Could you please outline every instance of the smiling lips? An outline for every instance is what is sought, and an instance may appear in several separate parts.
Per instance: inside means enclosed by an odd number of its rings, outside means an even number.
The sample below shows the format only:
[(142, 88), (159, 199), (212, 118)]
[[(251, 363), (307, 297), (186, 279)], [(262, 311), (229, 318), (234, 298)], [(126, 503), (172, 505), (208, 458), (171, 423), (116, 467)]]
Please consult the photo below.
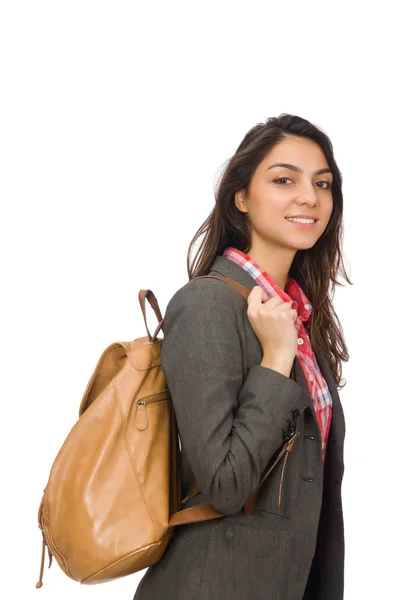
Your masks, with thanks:
[(285, 218), (290, 219), (294, 219), (298, 218), (301, 219), (318, 220), (318, 217), (308, 214), (300, 214), (296, 215), (290, 215)]
[(308, 220), (295, 219), (293, 220), (290, 218), (285, 217), (287, 218), (285, 219), (296, 226), (302, 227), (305, 228), (311, 228), (315, 227), (317, 221), (315, 219), (314, 222), (308, 222)]

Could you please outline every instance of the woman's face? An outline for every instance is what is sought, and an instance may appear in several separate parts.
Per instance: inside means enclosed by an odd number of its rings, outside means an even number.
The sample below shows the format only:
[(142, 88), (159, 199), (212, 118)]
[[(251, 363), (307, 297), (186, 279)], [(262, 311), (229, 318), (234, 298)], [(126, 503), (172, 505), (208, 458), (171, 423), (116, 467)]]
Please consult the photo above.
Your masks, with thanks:
[[(325, 156), (320, 146), (311, 140), (295, 136), (291, 136), (276, 145), (258, 166), (253, 176), (248, 196), (244, 189), (235, 193), (235, 204), (241, 211), (246, 212), (251, 223), (252, 235), (251, 247), (263, 243), (295, 250), (309, 249), (315, 244), (325, 230), (333, 209), (333, 201), (331, 188), (333, 176), (329, 169)], [(285, 218), (301, 214), (318, 219), (315, 224), (307, 227), (289, 221)], [(289, 166), (274, 166), (276, 162), (291, 165)], [(320, 169), (328, 172), (317, 173)]]

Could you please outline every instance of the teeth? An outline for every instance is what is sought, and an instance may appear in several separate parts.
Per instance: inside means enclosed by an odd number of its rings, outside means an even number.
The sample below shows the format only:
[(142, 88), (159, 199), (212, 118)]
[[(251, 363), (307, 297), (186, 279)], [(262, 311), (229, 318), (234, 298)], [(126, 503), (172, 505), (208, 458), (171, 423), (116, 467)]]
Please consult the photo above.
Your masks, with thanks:
[(295, 218), (294, 218), (288, 218), (286, 219), (293, 222), (310, 223), (314, 223), (314, 219)]

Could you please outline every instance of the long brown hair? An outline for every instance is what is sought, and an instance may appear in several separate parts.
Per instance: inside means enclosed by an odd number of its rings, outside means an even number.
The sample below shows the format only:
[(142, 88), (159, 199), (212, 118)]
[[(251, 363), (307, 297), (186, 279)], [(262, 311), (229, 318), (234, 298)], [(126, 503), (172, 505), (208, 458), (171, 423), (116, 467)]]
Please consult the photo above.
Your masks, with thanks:
[[(342, 226), (343, 199), (342, 188), (342, 176), (334, 158), (331, 141), (325, 133), (308, 121), (297, 116), (284, 113), (279, 116), (267, 119), (265, 123), (259, 123), (248, 131), (232, 157), (226, 161), (221, 177), (215, 191), (215, 205), (211, 213), (197, 231), (189, 246), (187, 260), (187, 265), (189, 280), (202, 275), (207, 275), (216, 256), (221, 255), (227, 247), (232, 246), (246, 253), (250, 247), (250, 226), (246, 216), (235, 206), (234, 197), (236, 191), (249, 188), (250, 182), (257, 167), (276, 144), (282, 141), (289, 135), (299, 136), (311, 139), (321, 147), (333, 174), (332, 190), (333, 210), (325, 231), (312, 248), (297, 251), (291, 266), (289, 273), (300, 285), (314, 307), (309, 322), (308, 332), (313, 352), (320, 347), (323, 351), (332, 371), (337, 386), (340, 390), (345, 384), (341, 385), (342, 361), (347, 362), (349, 358), (340, 323), (332, 305), (332, 299), (336, 285), (344, 285), (337, 281), (337, 276), (340, 272), (346, 281), (353, 286), (344, 267), (341, 247), (343, 231)], [(190, 263), (190, 256), (192, 249), (199, 237), (205, 234), (194, 259)]]

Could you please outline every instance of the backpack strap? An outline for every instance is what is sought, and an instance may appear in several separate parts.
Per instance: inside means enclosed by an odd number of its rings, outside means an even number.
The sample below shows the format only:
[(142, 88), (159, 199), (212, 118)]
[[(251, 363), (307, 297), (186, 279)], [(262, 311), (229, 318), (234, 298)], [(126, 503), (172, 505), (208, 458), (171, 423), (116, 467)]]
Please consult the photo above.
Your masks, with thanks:
[[(208, 520), (225, 516), (217, 511), (211, 505), (199, 505), (180, 510), (172, 515), (167, 528), (198, 521)], [(274, 461), (269, 468), (265, 469), (262, 479), (255, 490), (244, 504), (243, 511), (245, 515), (249, 515), (253, 512), (260, 488), (267, 478), (286, 452), (291, 452), (295, 440), (299, 435), (299, 431), (296, 431), (284, 445)], [(182, 505), (200, 492), (197, 482), (195, 481), (192, 486), (187, 497), (182, 500)]]
[(194, 278), (193, 279), (193, 280), (201, 278), (212, 278), (222, 280), (224, 281), (233, 287), (247, 300), (251, 290), (250, 290), (244, 286), (233, 280), (229, 278), (216, 276), (212, 276), (208, 275), (209, 276), (201, 276)]
[[(211, 505), (198, 505), (176, 512), (171, 516), (168, 527), (200, 521), (208, 520), (225, 516), (217, 511)], [(260, 488), (285, 453), (286, 452), (291, 452), (295, 440), (299, 435), (299, 431), (296, 430), (284, 444), (282, 448), (269, 468), (265, 469), (261, 480), (256, 489), (244, 504), (243, 512), (247, 515), (252, 514)], [(247, 300), (250, 293), (249, 289), (230, 278), (213, 276), (200, 276), (193, 279), (205, 278), (203, 277), (219, 279), (224, 281), (233, 287)], [(194, 481), (188, 494), (181, 502), (182, 505), (192, 498), (197, 495), (200, 491), (197, 481)], [(296, 382), (295, 360), (293, 366), (291, 373), (292, 377)]]

